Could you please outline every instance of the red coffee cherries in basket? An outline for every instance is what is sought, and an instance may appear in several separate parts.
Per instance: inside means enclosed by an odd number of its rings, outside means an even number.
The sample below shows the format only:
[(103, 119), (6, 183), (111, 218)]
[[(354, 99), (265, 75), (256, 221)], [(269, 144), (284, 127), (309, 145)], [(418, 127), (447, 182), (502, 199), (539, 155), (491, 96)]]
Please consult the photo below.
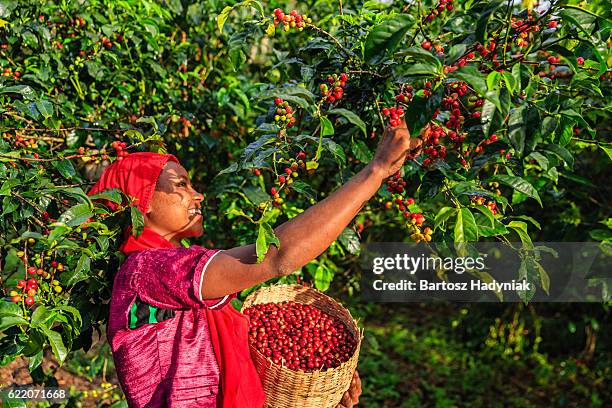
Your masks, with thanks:
[(337, 367), (350, 359), (354, 352), (356, 345), (356, 341), (344, 323), (312, 306), (291, 301), (286, 301), (278, 303), (255, 304), (242, 312), (250, 318), (250, 327), (249, 338), (251, 345), (274, 363), (283, 365), (293, 370), (312, 371)]

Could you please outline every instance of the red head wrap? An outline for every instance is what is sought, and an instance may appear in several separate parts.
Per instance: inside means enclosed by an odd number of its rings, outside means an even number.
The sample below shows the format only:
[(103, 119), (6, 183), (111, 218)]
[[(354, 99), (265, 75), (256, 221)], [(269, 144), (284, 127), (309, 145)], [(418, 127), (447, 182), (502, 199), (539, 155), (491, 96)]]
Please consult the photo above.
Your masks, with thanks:
[[(122, 191), (127, 195), (136, 199), (135, 203), (140, 211), (145, 214), (150, 203), (159, 176), (164, 167), (169, 160), (179, 163), (178, 159), (173, 154), (161, 154), (149, 152), (139, 152), (127, 155), (121, 160), (117, 160), (105, 169), (100, 179), (91, 189), (87, 195), (91, 195), (109, 189), (118, 189)], [(106, 202), (115, 211), (117, 206), (114, 202)]]

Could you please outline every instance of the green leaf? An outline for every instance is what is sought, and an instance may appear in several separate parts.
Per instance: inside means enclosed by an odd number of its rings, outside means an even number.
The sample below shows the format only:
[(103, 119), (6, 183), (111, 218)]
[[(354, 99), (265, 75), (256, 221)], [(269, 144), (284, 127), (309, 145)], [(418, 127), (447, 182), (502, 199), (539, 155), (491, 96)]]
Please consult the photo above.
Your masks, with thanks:
[(131, 218), (132, 235), (136, 237), (141, 234), (144, 227), (144, 219), (143, 215), (140, 211), (137, 206), (131, 206), (130, 212)]
[(464, 207), (457, 211), (457, 215), (455, 227), (454, 232), (454, 239), (455, 243), (467, 242), (474, 241), (478, 241), (478, 227), (475, 221), (474, 217), (469, 208)]
[(30, 321), (32, 326), (48, 326), (48, 322), (52, 319), (55, 313), (51, 311), (44, 306), (40, 304), (35, 310), (32, 315)]
[(485, 74), (481, 72), (474, 66), (470, 65), (467, 65), (452, 73), (451, 77), (456, 78), (467, 83), (472, 86), (477, 93), (482, 96), (485, 96), (488, 90), (486, 81)]
[(510, 116), (508, 125), (509, 127), (509, 138), (512, 145), (516, 151), (519, 157), (522, 157), (525, 146), (525, 141), (526, 135), (525, 126), (526, 122), (525, 113), (525, 108), (521, 106), (513, 111)]
[(520, 298), (525, 302), (531, 300), (536, 291), (535, 282), (534, 276), (532, 268), (528, 267), (529, 259), (522, 259), (519, 267), (518, 274), (518, 281), (525, 281), (531, 283), (529, 291), (523, 290), (518, 290), (517, 292)]
[(42, 116), (46, 119), (52, 116), (53, 116), (54, 112), (53, 105), (50, 101), (46, 100), (40, 100), (36, 102), (37, 111), (38, 110)]
[(513, 229), (518, 235), (522, 243), (528, 248), (533, 248), (532, 241), (528, 233), (527, 224), (521, 221), (512, 221), (506, 225), (507, 227)]
[(234, 7), (230, 6), (226, 6), (217, 17), (217, 23), (219, 31), (222, 32), (223, 30), (224, 25), (228, 18), (230, 13), (233, 9)]
[(252, 186), (248, 186), (243, 189), (243, 193), (250, 202), (256, 206), (270, 199), (270, 196), (259, 187)]
[(320, 123), (321, 127), (320, 132), (320, 136), (323, 137), (327, 136), (334, 135), (334, 128), (332, 122), (326, 117), (321, 115), (320, 119)]
[(319, 142), (315, 156), (315, 161), (319, 159), (323, 148), (323, 138), (326, 136), (332, 135), (335, 133), (333, 125), (329, 119), (324, 116), (320, 116), (320, 133)]
[(9, 93), (15, 93), (20, 95), (25, 99), (33, 99), (34, 97), (34, 92), (32, 88), (30, 86), (26, 85), (15, 85), (17, 86), (1, 87), (0, 88), (0, 94)]
[(524, 220), (529, 222), (533, 224), (537, 229), (541, 230), (541, 224), (531, 217), (526, 215), (517, 215), (512, 217)]
[(351, 150), (356, 159), (365, 164), (370, 162), (373, 158), (373, 154), (363, 140), (358, 140), (351, 144)]
[(27, 408), (26, 402), (22, 399), (3, 399), (2, 402), (1, 408)]
[(324, 144), (327, 150), (329, 150), (333, 154), (334, 158), (341, 168), (346, 164), (346, 156), (342, 146), (336, 143), (330, 139), (324, 139)]
[(78, 261), (74, 270), (68, 272), (63, 273), (61, 277), (61, 281), (67, 286), (72, 286), (81, 281), (85, 280), (89, 278), (90, 266), (90, 258), (86, 254), (82, 254)]
[(329, 111), (329, 113), (334, 114), (338, 114), (343, 116), (351, 123), (355, 125), (362, 130), (363, 134), (367, 137), (366, 125), (360, 117), (355, 113), (349, 110), (341, 108), (337, 108)]
[(66, 358), (68, 353), (61, 336), (59, 333), (50, 329), (45, 326), (41, 326), (40, 329), (47, 337), (51, 346), (53, 353), (59, 362), (61, 366)]
[(303, 194), (309, 198), (314, 199), (316, 200), (317, 196), (316, 190), (315, 190), (308, 184), (302, 181), (297, 180), (292, 183), (291, 188), (297, 192)]
[(76, 171), (71, 161), (67, 159), (63, 159), (61, 160), (53, 161), (52, 164), (64, 178), (70, 180), (76, 175)]
[(547, 158), (545, 156), (538, 152), (532, 152), (528, 157), (527, 155), (527, 159), (535, 160), (538, 164), (543, 170), (548, 170), (549, 166), (549, 162)]
[(117, 189), (108, 189), (92, 195), (90, 197), (91, 200), (98, 199), (103, 199), (117, 204), (121, 204), (122, 203), (122, 199), (121, 190)]
[(410, 65), (404, 64), (400, 65), (394, 69), (395, 76), (398, 77), (425, 76), (434, 77), (437, 72), (436, 66), (432, 64), (420, 63), (411, 64)]
[(490, 209), (487, 206), (481, 205), (474, 207), (481, 212), (489, 220), (491, 225), (489, 225), (493, 228), (495, 223), (495, 219), (494, 215)]
[[(11, 327), (19, 325), (27, 325), (30, 323), (22, 317), (14, 315), (0, 315), (0, 333)], [(7, 302), (5, 301), (0, 299), (0, 302)]]
[(612, 146), (609, 145), (605, 145), (600, 143), (599, 146), (608, 156), (611, 161), (612, 159)]
[(260, 263), (264, 260), (265, 256), (268, 251), (270, 245), (274, 245), (280, 249), (280, 242), (276, 236), (271, 226), (267, 222), (259, 224), (259, 228), (258, 235), (256, 242), (256, 246), (257, 262)]
[(481, 117), (482, 129), (485, 136), (490, 136), (490, 128), (492, 123), (496, 108), (495, 104), (490, 101), (486, 99), (483, 104)]
[(486, 34), (488, 31), (488, 25), (491, 17), (494, 13), (504, 2), (504, 1), (497, 0), (489, 3), (487, 8), (480, 12), (478, 20), (476, 23), (475, 28), (476, 42), (484, 43), (486, 39)]
[(573, 169), (574, 163), (574, 159), (572, 155), (568, 150), (561, 146), (553, 144), (546, 144), (543, 148), (548, 151), (554, 154), (566, 162), (569, 167)]
[(333, 271), (324, 264), (320, 262), (315, 271), (314, 276), (314, 280), (315, 286), (318, 290), (322, 291), (326, 291), (329, 287), (333, 277)]
[(77, 226), (88, 220), (89, 218), (93, 217), (93, 215), (88, 204), (78, 204), (68, 209), (66, 212), (65, 212), (58, 218), (58, 222), (64, 223), (68, 226), (72, 227)]
[(406, 50), (399, 53), (398, 52), (399, 56), (411, 56), (415, 61), (424, 63), (430, 66), (434, 66), (434, 72), (442, 68), (442, 64), (440, 60), (434, 56), (431, 52), (424, 49), (420, 47), (411, 47)]
[(371, 30), (367, 35), (364, 46), (364, 58), (368, 64), (377, 64), (383, 61), (383, 59), (394, 51), (407, 32), (415, 24), (415, 18), (408, 14), (397, 14), (389, 19), (385, 20)]
[(43, 352), (41, 349), (39, 352), (29, 358), (29, 363), (28, 367), (30, 372), (31, 372), (35, 369), (41, 364), (43, 356)]
[(589, 36), (591, 35), (595, 27), (596, 17), (589, 13), (577, 7), (568, 6), (572, 8), (566, 8), (560, 12), (560, 14), (564, 20), (568, 21), (576, 25), (578, 29), (582, 30), (586, 34)]
[(452, 207), (442, 207), (438, 212), (436, 216), (435, 215), (434, 225), (434, 229), (437, 229), (445, 223), (453, 214), (457, 209)]
[(359, 238), (353, 229), (349, 228), (345, 228), (342, 232), (338, 238), (339, 242), (346, 248), (348, 252), (354, 255), (359, 253), (360, 249), (360, 243)]
[(494, 219), (493, 227), (491, 227), (489, 223), (489, 219), (483, 215), (478, 213), (474, 215), (478, 226), (479, 237), (490, 237), (504, 235), (508, 233), (506, 226), (496, 219)]
[(530, 183), (522, 178), (516, 176), (506, 175), (497, 175), (492, 178), (492, 180), (496, 180), (511, 187), (520, 192), (534, 199), (543, 207), (541, 200), (537, 191)]

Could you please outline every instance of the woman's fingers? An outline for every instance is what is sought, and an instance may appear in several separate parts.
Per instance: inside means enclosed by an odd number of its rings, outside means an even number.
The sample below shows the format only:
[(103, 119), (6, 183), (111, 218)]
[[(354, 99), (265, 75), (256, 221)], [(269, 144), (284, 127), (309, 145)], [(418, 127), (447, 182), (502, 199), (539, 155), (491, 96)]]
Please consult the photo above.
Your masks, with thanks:
[(350, 395), (349, 392), (350, 391), (346, 391), (343, 396), (340, 403), (338, 404), (337, 408), (352, 408), (353, 406), (352, 400)]
[(361, 395), (362, 391), (361, 385), (361, 381), (357, 371), (355, 371), (351, 384), (351, 385), (348, 391), (353, 405), (357, 405), (359, 401), (359, 396)]

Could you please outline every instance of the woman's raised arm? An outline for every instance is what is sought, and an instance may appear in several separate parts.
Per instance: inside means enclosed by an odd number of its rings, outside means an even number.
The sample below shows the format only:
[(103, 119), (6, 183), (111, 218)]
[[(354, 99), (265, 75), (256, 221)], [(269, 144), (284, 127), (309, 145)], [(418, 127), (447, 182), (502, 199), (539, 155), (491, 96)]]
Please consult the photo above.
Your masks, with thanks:
[(378, 190), (383, 180), (397, 172), (406, 160), (406, 155), (421, 145), (421, 139), (411, 139), (404, 122), (400, 126), (387, 129), (372, 161), (346, 183), (328, 197), (275, 229), (275, 233), (280, 242), (280, 249), (271, 246), (262, 263), (256, 263), (256, 250), (254, 244), (225, 250), (214, 257), (205, 270), (202, 287), (202, 298), (207, 299), (217, 298), (243, 290), (277, 276), (287, 275), (306, 264), (324, 252), (358, 213), (365, 204)]

